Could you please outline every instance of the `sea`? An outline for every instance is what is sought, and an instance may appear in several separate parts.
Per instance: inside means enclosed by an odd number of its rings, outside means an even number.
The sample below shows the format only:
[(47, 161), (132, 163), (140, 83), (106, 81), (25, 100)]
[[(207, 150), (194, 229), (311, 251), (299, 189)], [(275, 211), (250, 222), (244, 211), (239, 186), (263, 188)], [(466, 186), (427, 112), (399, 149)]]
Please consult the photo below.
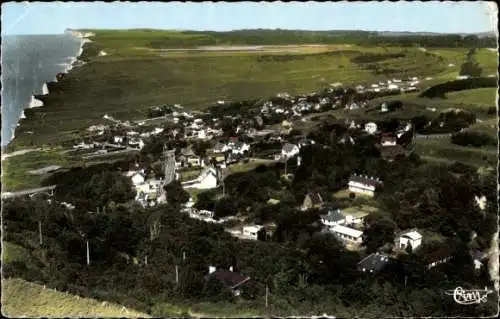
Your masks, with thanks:
[(77, 56), (81, 53), (82, 39), (68, 34), (60, 34), (58, 35), (2, 35), (1, 54), (1, 106), (2, 116), (1, 147), (5, 147), (14, 137), (14, 131), (20, 120), (24, 115), (24, 109), (32, 107), (43, 107), (43, 103), (33, 98), (33, 94), (48, 94), (46, 82), (55, 81), (58, 72), (69, 72)]

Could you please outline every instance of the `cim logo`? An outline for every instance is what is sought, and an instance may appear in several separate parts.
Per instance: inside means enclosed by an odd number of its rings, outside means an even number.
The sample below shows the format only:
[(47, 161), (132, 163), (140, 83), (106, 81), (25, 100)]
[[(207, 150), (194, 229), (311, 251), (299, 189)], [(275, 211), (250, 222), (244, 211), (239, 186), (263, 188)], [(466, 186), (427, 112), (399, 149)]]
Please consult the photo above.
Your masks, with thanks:
[(487, 302), (487, 296), (494, 292), (491, 290), (486, 288), (482, 289), (465, 290), (461, 287), (457, 287), (456, 289), (447, 291), (446, 292), (447, 295), (452, 295), (456, 303), (463, 305), (467, 305), (485, 303)]

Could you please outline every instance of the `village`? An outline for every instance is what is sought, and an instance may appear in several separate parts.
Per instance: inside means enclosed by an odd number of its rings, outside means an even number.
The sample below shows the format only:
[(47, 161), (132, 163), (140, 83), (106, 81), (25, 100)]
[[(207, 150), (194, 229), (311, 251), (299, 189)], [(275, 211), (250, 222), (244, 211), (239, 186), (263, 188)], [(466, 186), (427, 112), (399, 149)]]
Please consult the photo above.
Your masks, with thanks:
[[(301, 166), (301, 150), (317, 143), (303, 134), (294, 134), (294, 123), (307, 122), (309, 116), (333, 109), (343, 108), (348, 111), (366, 107), (367, 101), (362, 98), (367, 93), (382, 96), (417, 91), (419, 82), (417, 76), (404, 80), (395, 79), (365, 86), (355, 86), (354, 99), (342, 99), (347, 90), (336, 84), (322, 92), (292, 97), (286, 93), (279, 93), (276, 97), (263, 101), (234, 115), (194, 112), (189, 114), (181, 105), (151, 107), (148, 119), (132, 123), (117, 120), (107, 114), (103, 116), (104, 123), (89, 127), (84, 141), (73, 146), (74, 151), (86, 158), (124, 152), (140, 152), (152, 140), (172, 139), (184, 141), (185, 147), (169, 149), (166, 144), (162, 145), (161, 158), (156, 159), (161, 165), (161, 174), (153, 173), (154, 168), (135, 163), (123, 174), (130, 179), (136, 192), (135, 201), (146, 208), (168, 203), (168, 195), (165, 189), (172, 182), (179, 181), (183, 189), (190, 194), (189, 200), (183, 205), (181, 211), (190, 217), (209, 223), (221, 224), (233, 236), (243, 240), (265, 240), (271, 237), (276, 227), (275, 223), (257, 224), (240, 212), (218, 219), (212, 210), (195, 208), (197, 193), (222, 187), (224, 192), (224, 180), (233, 170), (238, 171), (249, 169), (263, 163), (285, 163), (285, 177), (292, 178), (286, 172), (286, 165), (289, 160), (295, 161), (297, 166)], [(298, 211), (321, 210), (322, 231), (333, 234), (350, 250), (363, 250), (364, 219), (370, 215), (370, 207), (353, 206), (340, 209), (329, 199), (323, 199), (318, 192), (308, 192)], [(372, 136), (383, 160), (393, 161), (413, 153), (414, 127), (410, 121), (401, 121), (396, 130), (384, 131), (374, 122), (360, 122), (345, 120), (343, 124), (348, 132), (337, 141), (342, 144), (355, 145), (358, 136)], [(358, 263), (358, 271), (376, 274), (401, 253), (417, 251), (421, 245), (424, 234), (418, 229), (402, 229), (397, 231), (390, 253), (373, 252)], [(378, 190), (384, 187), (384, 182), (379, 177), (353, 173), (343, 191), (345, 196), (370, 199), (376, 196)], [(210, 274), (214, 273), (225, 281), (229, 280), (234, 293), (239, 294), (237, 287), (250, 279), (226, 269), (217, 270), (210, 265)], [(429, 269), (450, 259), (452, 255), (452, 249), (440, 248), (425, 257), (424, 261)], [(475, 254), (474, 267), (481, 269), (483, 254)], [(380, 113), (389, 112), (388, 103), (383, 102), (378, 108)], [(213, 109), (224, 108), (230, 103), (220, 100)], [(280, 198), (271, 198), (267, 204), (279, 204)], [(484, 206), (484, 198), (475, 197), (478, 204)], [(271, 145), (264, 151), (255, 145)]]

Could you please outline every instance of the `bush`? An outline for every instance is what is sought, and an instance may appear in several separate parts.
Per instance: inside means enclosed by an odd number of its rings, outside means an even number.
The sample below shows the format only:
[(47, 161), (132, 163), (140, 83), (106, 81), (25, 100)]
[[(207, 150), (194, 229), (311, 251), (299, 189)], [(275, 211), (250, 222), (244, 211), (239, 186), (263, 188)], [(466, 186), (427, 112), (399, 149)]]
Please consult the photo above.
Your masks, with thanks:
[(451, 142), (456, 145), (467, 146), (479, 147), (488, 145), (492, 146), (493, 145), (497, 145), (497, 140), (492, 137), (488, 135), (483, 133), (473, 132), (460, 132), (462, 133), (453, 134), (451, 138)]

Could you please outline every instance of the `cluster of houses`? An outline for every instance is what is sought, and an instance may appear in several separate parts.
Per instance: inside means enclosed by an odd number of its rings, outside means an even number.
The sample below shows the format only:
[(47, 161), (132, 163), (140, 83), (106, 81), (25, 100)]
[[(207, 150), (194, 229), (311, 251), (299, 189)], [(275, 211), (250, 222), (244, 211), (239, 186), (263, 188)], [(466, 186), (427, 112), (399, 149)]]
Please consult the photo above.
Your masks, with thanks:
[[(358, 93), (373, 92), (386, 92), (390, 91), (395, 92), (413, 92), (418, 91), (418, 86), (420, 82), (419, 77), (412, 77), (405, 80), (399, 79), (394, 78), (394, 79), (371, 84), (366, 87), (362, 85), (357, 85), (355, 88)], [(426, 80), (430, 80), (433, 78), (426, 78)]]

